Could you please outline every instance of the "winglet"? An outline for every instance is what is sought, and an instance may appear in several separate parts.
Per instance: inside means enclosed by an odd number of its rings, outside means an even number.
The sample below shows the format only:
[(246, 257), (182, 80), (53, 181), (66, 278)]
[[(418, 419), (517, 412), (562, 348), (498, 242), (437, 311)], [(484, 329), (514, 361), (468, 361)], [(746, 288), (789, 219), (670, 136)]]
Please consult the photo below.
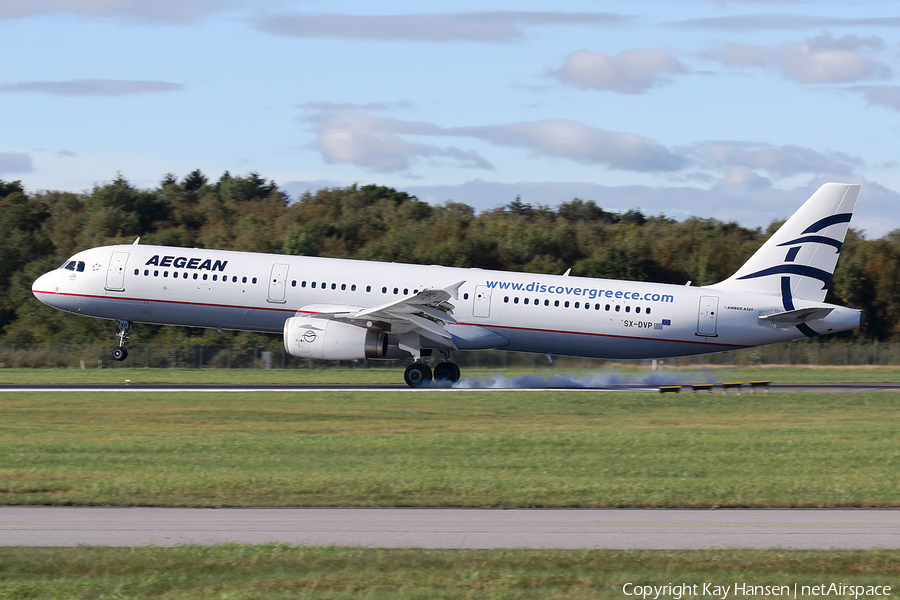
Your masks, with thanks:
[(138, 245), (140, 240), (140, 236), (138, 236), (135, 240), (132, 245)]
[(466, 282), (463, 280), (445, 288), (444, 289), (453, 299), (458, 300), (458, 296), (459, 288)]

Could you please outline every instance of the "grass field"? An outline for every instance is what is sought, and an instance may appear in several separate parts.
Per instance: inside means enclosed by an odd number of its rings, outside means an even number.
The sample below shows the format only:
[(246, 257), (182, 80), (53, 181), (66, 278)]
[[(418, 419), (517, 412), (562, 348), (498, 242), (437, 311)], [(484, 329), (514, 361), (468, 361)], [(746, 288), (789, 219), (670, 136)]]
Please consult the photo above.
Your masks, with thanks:
[(666, 395), (632, 392), (423, 392), (219, 393), (37, 393), (0, 395), (0, 504), (214, 506), (518, 506), (523, 507), (900, 506), (900, 445), (900, 393), (731, 395)]
[[(403, 368), (349, 368), (281, 369), (156, 369), (134, 368), (98, 369), (26, 368), (0, 368), (0, 383), (123, 383), (126, 379), (136, 383), (348, 383), (353, 384), (376, 383), (403, 383)], [(548, 378), (558, 375), (585, 377), (595, 374), (633, 378), (637, 381), (650, 377), (665, 377), (685, 383), (764, 380), (789, 383), (804, 382), (900, 382), (900, 367), (882, 366), (794, 366), (774, 365), (751, 367), (712, 366), (706, 367), (668, 367), (655, 373), (646, 366), (634, 364), (615, 364), (602, 369), (595, 370), (549, 366), (545, 368), (517, 369), (467, 368), (463, 370), (463, 379), (474, 378), (488, 380), (497, 375), (512, 377), (525, 374)]]
[(243, 545), (124, 549), (104, 548), (0, 548), (0, 598), (161, 598), (179, 600), (206, 598), (243, 599), (321, 599), (336, 600), (364, 598), (423, 599), (501, 598), (506, 599), (627, 599), (622, 587), (628, 582), (658, 586), (675, 583), (697, 584), (700, 591), (704, 583), (733, 587), (737, 583), (748, 585), (840, 584), (859, 586), (891, 586), (895, 595), (900, 568), (900, 551), (791, 551), (787, 550), (665, 551), (579, 551), (511, 550), (476, 551), (355, 549), (335, 547), (248, 546)]

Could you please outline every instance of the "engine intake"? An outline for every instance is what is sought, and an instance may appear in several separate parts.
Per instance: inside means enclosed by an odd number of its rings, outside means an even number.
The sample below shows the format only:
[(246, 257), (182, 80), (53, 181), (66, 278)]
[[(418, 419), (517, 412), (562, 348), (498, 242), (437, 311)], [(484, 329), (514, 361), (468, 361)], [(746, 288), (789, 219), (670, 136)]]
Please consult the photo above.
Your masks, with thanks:
[(388, 336), (383, 332), (368, 329), (343, 322), (305, 317), (293, 317), (286, 320), (284, 327), (284, 346), (287, 353), (297, 357), (332, 360), (350, 360), (384, 358), (388, 350)]

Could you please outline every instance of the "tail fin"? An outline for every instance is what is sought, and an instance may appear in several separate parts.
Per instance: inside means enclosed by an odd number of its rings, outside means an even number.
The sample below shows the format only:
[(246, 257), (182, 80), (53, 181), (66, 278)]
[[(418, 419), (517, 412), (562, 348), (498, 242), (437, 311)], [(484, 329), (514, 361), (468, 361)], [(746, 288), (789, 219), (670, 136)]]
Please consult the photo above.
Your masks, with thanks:
[(785, 310), (793, 310), (793, 297), (819, 302), (824, 300), (831, 281), (861, 186), (853, 184), (827, 183), (820, 187), (733, 276), (709, 288), (731, 292), (748, 292), (781, 295), (784, 301)]

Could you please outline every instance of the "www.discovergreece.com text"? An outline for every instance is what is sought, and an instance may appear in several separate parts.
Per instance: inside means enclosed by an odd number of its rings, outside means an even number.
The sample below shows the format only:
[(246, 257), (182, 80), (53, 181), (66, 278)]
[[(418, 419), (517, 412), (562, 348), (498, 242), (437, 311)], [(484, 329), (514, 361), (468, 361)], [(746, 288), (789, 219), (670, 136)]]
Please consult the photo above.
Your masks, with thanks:
[(528, 284), (497, 281), (486, 281), (486, 286), (491, 289), (538, 293), (559, 294), (585, 297), (592, 300), (600, 298), (619, 299), (638, 301), (663, 302), (669, 303), (674, 302), (674, 296), (667, 294), (649, 293), (643, 294), (639, 292), (615, 290), (601, 290), (592, 288), (542, 284), (538, 282), (532, 282)]

